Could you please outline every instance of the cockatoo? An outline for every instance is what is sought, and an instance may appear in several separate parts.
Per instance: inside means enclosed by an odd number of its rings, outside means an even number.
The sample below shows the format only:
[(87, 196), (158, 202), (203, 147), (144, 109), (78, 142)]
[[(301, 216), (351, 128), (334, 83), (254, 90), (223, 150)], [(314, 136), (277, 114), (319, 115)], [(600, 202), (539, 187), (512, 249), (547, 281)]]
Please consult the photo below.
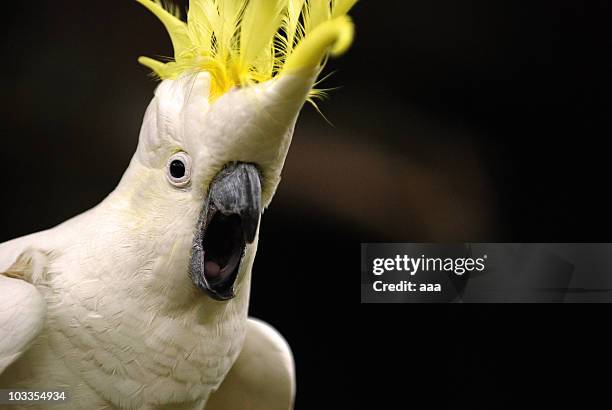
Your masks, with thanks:
[(251, 270), (257, 247), (260, 216), (275, 194), (301, 106), (317, 92), (312, 89), (328, 55), (341, 55), (352, 43), (354, 28), (348, 13), (357, 0), (190, 0), (186, 23), (177, 13), (151, 0), (136, 0), (160, 19), (171, 37), (175, 58), (164, 63), (144, 56), (138, 60), (162, 80), (144, 116), (137, 149), (117, 188), (96, 207), (51, 229), (0, 244), (0, 389), (64, 390), (69, 398), (60, 408), (77, 409), (291, 409), (295, 386), (293, 361), (289, 346), (271, 326), (247, 317)]

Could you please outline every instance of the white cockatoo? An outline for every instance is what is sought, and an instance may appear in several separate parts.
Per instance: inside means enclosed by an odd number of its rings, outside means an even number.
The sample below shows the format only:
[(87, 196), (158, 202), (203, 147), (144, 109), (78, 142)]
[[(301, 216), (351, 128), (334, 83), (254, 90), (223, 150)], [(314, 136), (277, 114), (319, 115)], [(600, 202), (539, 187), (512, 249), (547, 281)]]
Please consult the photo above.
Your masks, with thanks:
[[(275, 193), (301, 106), (317, 92), (312, 89), (328, 55), (342, 54), (352, 43), (353, 26), (347, 14), (357, 0), (191, 0), (186, 23), (176, 13), (151, 0), (137, 0), (161, 20), (173, 41), (174, 60), (164, 63), (144, 57), (139, 60), (162, 80), (145, 114), (136, 152), (116, 189), (96, 207), (54, 228), (0, 244), (0, 389), (65, 390), (68, 400), (59, 408), (78, 409), (291, 409), (295, 387), (292, 353), (283, 338), (267, 324), (247, 318), (251, 270), (257, 246), (259, 217)], [(18, 403), (10, 408), (29, 407), (29, 403)]]

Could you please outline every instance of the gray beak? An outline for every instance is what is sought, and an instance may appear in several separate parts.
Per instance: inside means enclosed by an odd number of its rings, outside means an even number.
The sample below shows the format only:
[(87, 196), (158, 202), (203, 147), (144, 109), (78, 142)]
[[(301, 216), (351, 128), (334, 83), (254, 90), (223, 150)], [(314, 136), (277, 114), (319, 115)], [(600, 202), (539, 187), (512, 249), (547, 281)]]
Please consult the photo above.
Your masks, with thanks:
[(190, 275), (196, 286), (217, 300), (229, 300), (235, 296), (234, 285), (238, 275), (241, 262), (247, 245), (253, 242), (256, 236), (261, 212), (261, 182), (259, 172), (255, 165), (243, 163), (230, 163), (214, 178), (209, 190), (209, 194), (199, 218), (193, 243), (190, 267)]

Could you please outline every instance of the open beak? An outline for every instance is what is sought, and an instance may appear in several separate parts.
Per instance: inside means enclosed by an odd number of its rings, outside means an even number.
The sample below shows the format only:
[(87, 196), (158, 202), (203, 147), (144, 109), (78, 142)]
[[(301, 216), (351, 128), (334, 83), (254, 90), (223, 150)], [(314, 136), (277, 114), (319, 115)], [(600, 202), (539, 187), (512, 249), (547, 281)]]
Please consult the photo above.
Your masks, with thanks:
[(211, 184), (208, 195), (198, 221), (192, 249), (190, 268), (190, 274), (195, 285), (216, 300), (229, 300), (235, 296), (234, 287), (247, 244), (253, 243), (256, 236), (262, 208), (261, 201), (261, 186), (260, 173), (254, 164), (234, 162), (229, 164), (219, 172)]

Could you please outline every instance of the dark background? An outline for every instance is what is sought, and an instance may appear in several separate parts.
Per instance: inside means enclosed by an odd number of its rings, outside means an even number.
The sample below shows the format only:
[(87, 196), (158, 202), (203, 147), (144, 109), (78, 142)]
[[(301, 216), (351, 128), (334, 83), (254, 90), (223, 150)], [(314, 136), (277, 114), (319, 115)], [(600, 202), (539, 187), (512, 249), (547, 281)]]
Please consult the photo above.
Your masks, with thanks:
[[(346, 408), (348, 400), (375, 408), (398, 408), (426, 398), (432, 406), (498, 408), (535, 387), (546, 402), (566, 397), (576, 379), (583, 379), (590, 364), (602, 367), (607, 359), (606, 313), (600, 309), (584, 312), (538, 307), (470, 306), (446, 307), (358, 306), (359, 243), (382, 241), (610, 242), (610, 176), (612, 14), (610, 1), (361, 1), (352, 13), (358, 29), (354, 47), (342, 59), (330, 61), (327, 72), (337, 71), (324, 85), (342, 87), (319, 105), (334, 128), (308, 106), (298, 125), (281, 186), (270, 209), (264, 215), (253, 286), (252, 314), (273, 324), (288, 338), (296, 357), (298, 377), (297, 409)], [(156, 84), (136, 62), (137, 55), (171, 55), (170, 44), (161, 25), (135, 1), (54, 1), (3, 4), (0, 182), (0, 242), (52, 226), (97, 204), (117, 184), (136, 146), (141, 119)], [(555, 390), (541, 388), (553, 378)], [(569, 370), (578, 363), (581, 371)]]

